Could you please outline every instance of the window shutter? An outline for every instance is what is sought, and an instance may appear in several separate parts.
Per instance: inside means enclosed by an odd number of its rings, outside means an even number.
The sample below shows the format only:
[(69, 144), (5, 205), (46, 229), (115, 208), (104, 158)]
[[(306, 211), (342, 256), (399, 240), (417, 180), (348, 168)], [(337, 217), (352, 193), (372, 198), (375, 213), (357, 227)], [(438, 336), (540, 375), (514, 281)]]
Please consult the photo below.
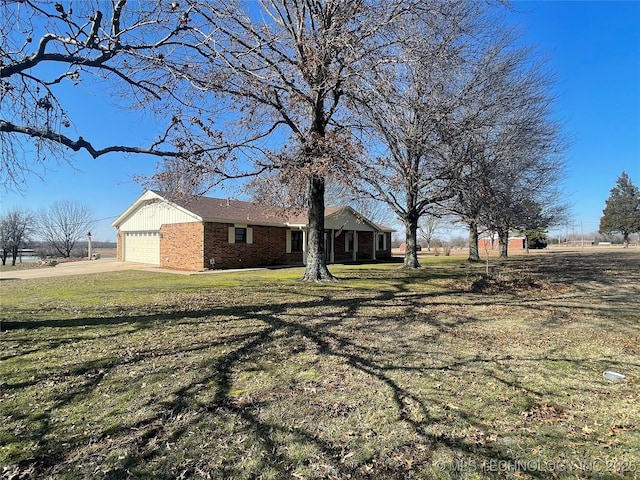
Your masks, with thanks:
[(246, 243), (248, 244), (252, 244), (253, 242), (253, 229), (249, 227), (247, 227), (246, 232)]
[(235, 243), (235, 227), (229, 227), (228, 230), (228, 243), (232, 243), (231, 244)]
[(286, 233), (286, 253), (291, 253), (292, 251), (292, 241), (291, 236), (292, 238), (292, 232), (289, 230), (287, 230)]

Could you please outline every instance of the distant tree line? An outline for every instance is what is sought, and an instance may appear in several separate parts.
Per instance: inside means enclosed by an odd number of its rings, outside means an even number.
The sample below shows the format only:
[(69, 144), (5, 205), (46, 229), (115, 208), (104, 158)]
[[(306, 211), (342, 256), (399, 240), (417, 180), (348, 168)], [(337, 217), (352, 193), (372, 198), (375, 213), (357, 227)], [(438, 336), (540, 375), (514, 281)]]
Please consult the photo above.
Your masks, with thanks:
[(87, 206), (77, 202), (69, 201), (54, 202), (50, 207), (41, 209), (36, 212), (17, 208), (9, 210), (0, 216), (0, 257), (2, 265), (6, 265), (8, 258), (14, 266), (22, 249), (31, 248), (40, 256), (50, 256), (68, 258), (72, 256), (79, 243), (86, 238), (93, 224), (93, 217), (91, 211)]
[[(625, 241), (623, 235), (616, 233), (601, 233), (596, 231), (582, 232), (582, 233), (573, 231), (567, 234), (562, 234), (556, 233), (547, 237), (547, 243), (551, 246), (556, 245), (585, 246), (606, 244), (617, 245), (624, 245)], [(640, 245), (640, 233), (636, 233), (629, 235), (629, 243), (632, 244)]]

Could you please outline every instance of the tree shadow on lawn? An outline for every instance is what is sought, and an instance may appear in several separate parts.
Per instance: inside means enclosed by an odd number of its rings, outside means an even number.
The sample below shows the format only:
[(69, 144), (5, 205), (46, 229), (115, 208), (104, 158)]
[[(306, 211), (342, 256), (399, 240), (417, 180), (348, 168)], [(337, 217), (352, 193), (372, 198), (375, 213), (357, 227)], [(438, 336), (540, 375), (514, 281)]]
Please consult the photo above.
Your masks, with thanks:
[[(52, 394), (45, 408), (22, 414), (23, 420), (36, 426), (29, 431), (34, 451), (15, 468), (37, 475), (74, 474), (107, 478), (173, 478), (182, 477), (256, 478), (262, 475), (278, 478), (405, 478), (416, 473), (454, 477), (473, 466), (477, 472), (499, 476), (491, 467), (499, 465), (517, 468), (520, 460), (512, 449), (499, 442), (484, 441), (493, 433), (480, 411), (441, 404), (452, 397), (438, 395), (431, 373), (453, 372), (461, 377), (480, 373), (516, 392), (526, 392), (533, 398), (543, 398), (547, 393), (531, 388), (511, 375), (505, 362), (539, 362), (540, 357), (503, 358), (492, 353), (484, 356), (436, 355), (435, 364), (426, 361), (447, 331), (483, 320), (468, 314), (445, 320), (422, 310), (419, 306), (450, 304), (460, 292), (412, 293), (401, 281), (393, 290), (360, 292), (357, 298), (335, 298), (328, 294), (275, 305), (240, 307), (213, 307), (199, 311), (176, 311), (143, 316), (4, 323), (8, 329), (71, 328), (87, 327), (122, 328), (111, 341), (145, 331), (151, 334), (150, 344), (137, 347), (135, 355), (111, 354), (76, 365), (57, 376), (64, 388)], [(99, 397), (106, 381), (125, 380), (127, 370), (131, 380), (118, 386), (110, 393), (126, 395), (139, 390), (138, 417), (128, 403), (116, 408), (111, 424), (87, 426), (86, 432), (68, 434), (58, 427), (60, 412), (93, 403), (100, 411)], [(214, 332), (188, 344), (164, 345), (152, 338), (164, 328), (196, 325)], [(185, 378), (168, 385), (169, 391), (152, 395), (143, 393), (146, 375), (174, 375), (182, 369)], [(392, 436), (378, 444), (371, 430), (388, 428), (375, 423), (375, 406), (393, 409), (382, 417), (391, 423)], [(390, 320), (368, 311), (391, 303), (400, 309)], [(1, 392), (37, 385), (47, 379), (45, 373), (24, 384), (2, 384)], [(262, 376), (268, 385), (251, 384), (253, 391), (242, 392), (242, 378)], [(479, 435), (466, 437), (457, 433), (455, 428), (433, 428), (442, 425), (477, 429)], [(531, 478), (548, 478), (548, 472), (522, 468), (520, 475)], [(130, 370), (150, 362), (161, 365), (147, 373)], [(215, 336), (232, 322), (239, 331)], [(457, 472), (456, 459), (472, 461)], [(402, 332), (416, 328), (415, 337), (404, 338)], [(443, 448), (450, 454), (445, 461), (436, 456)], [(320, 424), (338, 431), (337, 437), (323, 430)], [(320, 372), (307, 381), (304, 375), (315, 370)], [(289, 411), (277, 410), (280, 402), (290, 407)], [(253, 324), (253, 330), (243, 331), (242, 324)], [(334, 369), (336, 378), (323, 378)], [(73, 344), (77, 337), (60, 340)], [(549, 442), (567, 441), (559, 436)]]
[[(23, 420), (39, 425), (30, 433), (36, 447), (31, 460), (23, 461), (21, 468), (35, 467), (38, 473), (65, 471), (67, 461), (72, 471), (91, 467), (73, 458), (76, 449), (103, 450), (117, 446), (128, 451), (121, 460), (106, 466), (105, 479), (130, 475), (141, 478), (148, 476), (172, 478), (179, 474), (196, 475), (198, 471), (207, 471), (219, 478), (254, 477), (267, 470), (281, 479), (306, 466), (305, 460), (293, 458), (286, 453), (290, 447), (284, 439), (291, 438), (315, 451), (324, 473), (339, 478), (404, 478), (410, 471), (422, 468), (432, 469), (432, 451), (438, 446), (445, 446), (460, 455), (471, 455), (475, 458), (515, 463), (516, 459), (502, 448), (468, 442), (461, 437), (429, 432), (431, 422), (430, 403), (435, 400), (416, 393), (389, 374), (407, 366), (389, 362), (389, 357), (377, 360), (377, 351), (347, 335), (332, 330), (346, 318), (356, 315), (363, 303), (390, 301), (396, 297), (393, 293), (371, 294), (368, 300), (320, 300), (258, 308), (214, 308), (204, 312), (176, 312), (170, 315), (155, 315), (148, 318), (139, 317), (125, 321), (143, 328), (188, 317), (189, 321), (231, 316), (244, 321), (259, 321), (263, 327), (254, 333), (224, 337), (231, 350), (223, 355), (209, 358), (194, 379), (172, 392), (166, 400), (150, 399), (146, 407), (155, 413), (129, 425), (124, 422), (63, 441), (54, 425), (61, 409), (86, 402), (99, 388), (103, 380), (132, 364), (141, 362), (144, 358), (175, 355), (176, 349), (163, 352), (142, 349), (134, 358), (122, 357), (97, 359), (71, 369), (64, 377), (77, 379), (73, 385), (54, 397), (44, 410)], [(281, 351), (282, 337), (306, 343), (302, 350), (313, 349), (315, 362), (331, 356), (332, 362), (370, 378), (371, 384), (387, 391), (401, 430), (411, 439), (394, 444), (388, 452), (374, 451), (355, 462), (347, 460), (350, 452), (340, 442), (326, 436), (312, 425), (305, 428), (310, 419), (300, 418), (298, 426), (262, 419), (261, 412), (270, 401), (241, 400), (234, 392), (234, 376), (246, 371), (246, 364), (264, 356), (264, 350), (276, 349), (283, 363), (291, 361), (297, 353)], [(184, 442), (194, 429), (218, 415), (233, 419), (233, 432), (254, 436), (250, 443), (260, 452), (253, 452), (254, 463), (249, 472), (240, 467), (241, 457), (228, 458), (219, 465), (190, 461), (180, 465), (162, 464), (162, 458), (167, 458), (167, 449), (160, 447), (149, 449), (147, 445), (152, 438), (165, 440), (167, 444)], [(61, 321), (54, 323), (60, 327), (122, 324), (123, 318)], [(394, 451), (410, 451), (413, 459), (416, 442), (423, 457), (410, 464), (389, 460)], [(460, 410), (454, 414), (465, 423), (487, 430), (472, 412)], [(318, 319), (313, 312), (326, 307), (341, 310), (341, 317)], [(215, 393), (204, 403), (197, 398), (202, 385), (215, 385)], [(436, 366), (433, 370), (462, 368), (464, 361), (456, 364)], [(362, 328), (375, 326), (386, 320), (368, 318)], [(306, 316), (289, 314), (290, 309), (309, 311)], [(213, 348), (208, 343), (198, 347), (203, 353)], [(413, 297), (408, 295), (405, 307), (411, 310)], [(408, 315), (415, 322), (429, 322), (428, 316), (421, 319)], [(415, 374), (424, 374), (425, 368), (417, 368)], [(464, 318), (460, 322), (473, 322), (474, 318)], [(330, 401), (321, 408), (331, 409)], [(184, 424), (175, 420), (189, 418)], [(353, 387), (348, 382), (340, 388)]]
[[(525, 306), (530, 309), (542, 311), (553, 307), (558, 315), (543, 320), (541, 325), (546, 327), (561, 326), (569, 320), (587, 324), (596, 317), (599, 323), (593, 327), (626, 328), (628, 334), (633, 334), (640, 318), (640, 251), (592, 252), (586, 254), (578, 252), (552, 252), (534, 255), (523, 255), (498, 261), (493, 276), (498, 278), (502, 275), (507, 279), (505, 291), (489, 292), (484, 298), (487, 305), (504, 305)], [(524, 279), (519, 293), (519, 278)], [(530, 296), (519, 295), (528, 289)], [(539, 289), (541, 294), (535, 295)]]
[(529, 271), (547, 278), (555, 282), (570, 285), (574, 285), (587, 282), (598, 282), (607, 285), (615, 285), (619, 283), (621, 276), (626, 277), (630, 280), (637, 279), (640, 274), (640, 251), (629, 250), (625, 251), (609, 251), (584, 253), (580, 252), (559, 252), (549, 251), (541, 254), (521, 255), (496, 262), (500, 266), (506, 266), (524, 271)]

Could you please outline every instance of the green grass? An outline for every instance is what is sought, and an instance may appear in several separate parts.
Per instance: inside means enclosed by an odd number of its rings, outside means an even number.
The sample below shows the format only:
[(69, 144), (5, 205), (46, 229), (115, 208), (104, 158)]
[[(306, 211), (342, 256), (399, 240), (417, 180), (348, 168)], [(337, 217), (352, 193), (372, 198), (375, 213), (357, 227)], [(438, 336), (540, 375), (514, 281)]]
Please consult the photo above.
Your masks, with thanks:
[[(218, 479), (363, 478), (635, 478), (640, 468), (640, 253), (632, 251), (585, 255), (555, 253), (496, 262), (492, 276), (482, 276), (483, 266), (472, 266), (459, 259), (430, 257), (421, 270), (410, 272), (388, 264), (331, 267), (340, 282), (319, 284), (300, 284), (301, 268), (189, 276), (130, 271), (98, 275), (1, 282), (0, 387), (0, 476), (11, 478), (213, 478)], [(628, 375), (625, 383), (611, 383), (601, 376), (608, 368)]]

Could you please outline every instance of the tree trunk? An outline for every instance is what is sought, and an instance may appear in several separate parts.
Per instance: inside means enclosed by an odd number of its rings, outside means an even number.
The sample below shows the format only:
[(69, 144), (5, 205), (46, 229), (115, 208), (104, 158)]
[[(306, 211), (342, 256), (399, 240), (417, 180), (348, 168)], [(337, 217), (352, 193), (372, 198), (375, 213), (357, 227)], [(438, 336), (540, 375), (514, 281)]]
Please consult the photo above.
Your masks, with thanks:
[(469, 251), (468, 262), (480, 262), (480, 259), (478, 243), (478, 227), (476, 222), (470, 222), (468, 225), (469, 234), (469, 238), (468, 245)]
[(418, 219), (416, 215), (410, 214), (404, 220), (406, 236), (405, 241), (405, 247), (404, 268), (419, 268), (420, 266), (418, 261), (416, 248), (417, 242)]
[(323, 178), (316, 175), (312, 175), (309, 181), (308, 216), (308, 246), (306, 268), (302, 280), (307, 281), (333, 281), (337, 279), (329, 272), (327, 267), (324, 246), (324, 204), (325, 182)]
[(14, 266), (16, 265), (16, 261), (18, 256), (18, 247), (12, 247), (11, 253), (12, 257), (12, 261), (11, 265)]
[(509, 242), (508, 234), (508, 230), (504, 231), (505, 230), (498, 230), (499, 250), (499, 254), (500, 258), (508, 258), (508, 240)]

